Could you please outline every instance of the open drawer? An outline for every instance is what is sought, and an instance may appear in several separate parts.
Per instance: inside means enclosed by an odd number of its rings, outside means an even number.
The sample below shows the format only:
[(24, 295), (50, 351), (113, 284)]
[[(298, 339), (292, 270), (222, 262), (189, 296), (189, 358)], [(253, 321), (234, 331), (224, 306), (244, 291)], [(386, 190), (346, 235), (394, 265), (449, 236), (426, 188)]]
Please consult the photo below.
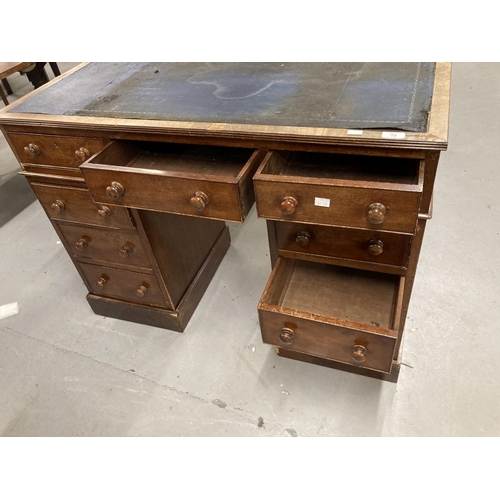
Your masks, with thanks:
[(418, 159), (336, 154), (273, 151), (268, 154), (254, 177), (254, 182), (258, 216), (267, 219), (402, 232), (412, 234), (415, 230), (423, 185), (424, 161)]
[(391, 370), (401, 316), (404, 277), (279, 257), (270, 277), (258, 306), (263, 342), (294, 351), (387, 373)]
[(149, 210), (238, 222), (243, 222), (255, 200), (252, 178), (265, 155), (265, 151), (235, 148), (177, 144), (115, 141), (84, 163), (81, 167), (85, 180), (95, 202)]

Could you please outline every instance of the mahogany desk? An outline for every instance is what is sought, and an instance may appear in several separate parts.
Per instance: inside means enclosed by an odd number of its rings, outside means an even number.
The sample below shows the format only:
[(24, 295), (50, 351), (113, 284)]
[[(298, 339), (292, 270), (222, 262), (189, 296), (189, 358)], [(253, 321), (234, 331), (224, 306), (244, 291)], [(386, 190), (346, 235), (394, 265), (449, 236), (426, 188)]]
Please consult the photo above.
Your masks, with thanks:
[(258, 216), (267, 219), (272, 270), (258, 307), (263, 341), (275, 346), (279, 355), (394, 381), (398, 378), (401, 340), (426, 223), (430, 217), (432, 193), (440, 151), (447, 149), (450, 78), (449, 63), (92, 63), (81, 65), (0, 111), (0, 126), (33, 189), (89, 291), (87, 299), (96, 314), (183, 331), (231, 242), (225, 221), (243, 222), (255, 200)]

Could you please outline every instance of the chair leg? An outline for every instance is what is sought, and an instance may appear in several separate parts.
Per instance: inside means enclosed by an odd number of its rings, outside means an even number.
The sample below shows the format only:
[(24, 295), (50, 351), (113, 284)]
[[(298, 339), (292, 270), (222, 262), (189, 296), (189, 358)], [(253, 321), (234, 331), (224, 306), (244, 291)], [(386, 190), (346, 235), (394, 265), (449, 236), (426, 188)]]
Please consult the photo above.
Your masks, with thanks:
[(7, 98), (1, 85), (0, 86), (0, 96), (2, 100), (6, 106), (9, 105), (8, 99)]
[(53, 72), (55, 77), (60, 76), (60, 71), (56, 62), (49, 62), (49, 64)]
[(8, 78), (4, 78), (3, 77), (2, 82), (4, 85), (7, 95), (12, 95), (13, 93), (12, 89), (7, 79)]

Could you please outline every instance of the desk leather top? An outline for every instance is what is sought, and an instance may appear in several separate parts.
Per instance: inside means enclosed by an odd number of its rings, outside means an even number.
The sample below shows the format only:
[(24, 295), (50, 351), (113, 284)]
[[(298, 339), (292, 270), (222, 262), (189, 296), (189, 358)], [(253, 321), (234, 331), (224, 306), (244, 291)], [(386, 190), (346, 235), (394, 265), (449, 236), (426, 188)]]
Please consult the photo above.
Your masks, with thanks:
[(432, 97), (435, 69), (435, 63), (346, 63), (91, 63), (19, 104), (11, 111), (19, 113), (135, 119), (270, 125), (307, 127), (378, 129), (396, 129), (425, 133)]

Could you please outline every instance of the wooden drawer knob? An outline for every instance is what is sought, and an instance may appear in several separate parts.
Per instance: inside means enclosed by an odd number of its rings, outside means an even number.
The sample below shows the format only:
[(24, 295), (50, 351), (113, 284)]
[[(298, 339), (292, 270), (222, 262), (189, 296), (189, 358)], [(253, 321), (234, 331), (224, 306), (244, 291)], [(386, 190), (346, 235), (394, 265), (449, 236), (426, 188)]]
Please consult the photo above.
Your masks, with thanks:
[(296, 208), (298, 204), (298, 202), (294, 197), (288, 196), (281, 201), (280, 208), (281, 212), (285, 215), (290, 215), (294, 213)]
[(311, 234), (309, 232), (305, 231), (299, 231), (296, 236), (296, 237), (295, 241), (301, 246), (307, 246), (309, 243), (311, 238)]
[(144, 297), (148, 290), (147, 289), (144, 285), (140, 285), (137, 289), (136, 291), (136, 295), (140, 297)]
[(75, 246), (77, 249), (82, 251), (86, 249), (88, 245), (88, 243), (87, 239), (83, 238), (80, 238), (75, 244)]
[(372, 224), (380, 224), (384, 222), (387, 210), (385, 206), (381, 203), (373, 203), (368, 206), (367, 214), (366, 216), (368, 221)]
[(353, 345), (352, 348), (352, 352), (351, 356), (353, 360), (354, 361), (358, 363), (364, 363), (366, 359), (367, 349), (365, 346), (361, 345)]
[(111, 214), (111, 210), (106, 206), (100, 206), (100, 207), (97, 211), (98, 215), (103, 218), (106, 218), (110, 216)]
[(126, 258), (130, 256), (128, 255), (131, 255), (133, 251), (132, 248), (126, 245), (123, 245), (119, 251), (121, 257)]
[(280, 334), (279, 339), (282, 344), (287, 345), (291, 345), (293, 342), (295, 336), (295, 332), (291, 329), (286, 327), (283, 327)]
[(114, 200), (117, 199), (124, 194), (124, 189), (123, 187), (120, 183), (112, 181), (110, 187), (109, 185), (106, 189), (106, 196), (109, 198)]
[(201, 211), (208, 205), (209, 201), (208, 195), (201, 191), (197, 191), (190, 200), (190, 204), (195, 210), (200, 211)]
[(26, 155), (30, 158), (35, 158), (35, 157), (40, 155), (41, 151), (39, 147), (35, 144), (31, 143), (28, 146), (24, 147), (24, 151)]
[(103, 288), (105, 287), (107, 283), (107, 279), (106, 278), (102, 276), (97, 280), (96, 285), (101, 288)]
[(383, 253), (384, 245), (382, 241), (378, 239), (371, 239), (368, 243), (368, 250), (369, 254), (373, 256), (377, 256)]
[(50, 206), (51, 210), (57, 213), (63, 212), (66, 208), (65, 204), (63, 201), (59, 200), (55, 200)]
[(75, 155), (77, 159), (83, 162), (91, 156), (89, 151), (86, 148), (82, 147), (75, 151)]

